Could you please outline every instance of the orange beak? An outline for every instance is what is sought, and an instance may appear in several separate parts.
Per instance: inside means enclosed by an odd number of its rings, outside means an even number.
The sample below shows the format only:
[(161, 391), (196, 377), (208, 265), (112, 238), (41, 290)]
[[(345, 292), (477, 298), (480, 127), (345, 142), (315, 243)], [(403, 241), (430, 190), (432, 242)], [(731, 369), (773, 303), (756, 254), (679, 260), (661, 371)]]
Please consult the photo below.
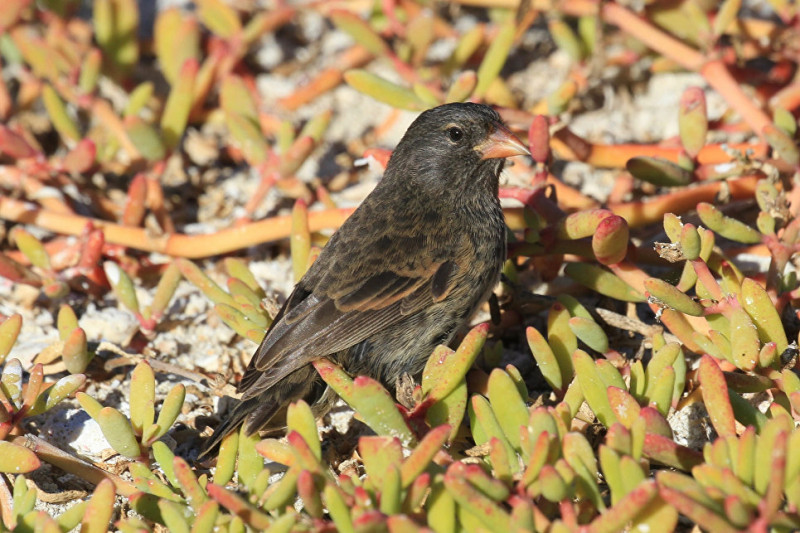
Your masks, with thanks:
[(531, 155), (527, 147), (509, 130), (503, 125), (497, 124), (494, 131), (489, 135), (488, 139), (474, 148), (481, 154), (481, 160), (501, 158), (505, 158), (518, 155)]

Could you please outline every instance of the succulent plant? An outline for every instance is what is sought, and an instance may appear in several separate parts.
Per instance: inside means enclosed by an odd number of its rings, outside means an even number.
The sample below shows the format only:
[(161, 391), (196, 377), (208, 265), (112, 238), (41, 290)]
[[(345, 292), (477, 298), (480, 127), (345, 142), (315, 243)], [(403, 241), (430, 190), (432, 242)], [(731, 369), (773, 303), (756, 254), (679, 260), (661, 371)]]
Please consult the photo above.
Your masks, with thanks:
[[(0, 469), (0, 530), (171, 531), (567, 531), (674, 530), (682, 519), (709, 531), (800, 530), (800, 387), (797, 340), (798, 167), (797, 3), (770, 1), (768, 17), (756, 18), (737, 1), (645, 3), (635, 11), (626, 2), (558, 2), (544, 10), (487, 0), (467, 10), (408, 0), (387, 0), (370, 6), (278, 3), (260, 11), (224, 0), (194, 0), (194, 10), (171, 7), (157, 13), (150, 41), (138, 31), (146, 17), (135, 0), (95, 0), (88, 20), (79, 1), (6, 0), (0, 14), (0, 208), (8, 244), (0, 254)], [(196, 464), (168, 436), (189, 400), (183, 383), (157, 399), (156, 382), (165, 371), (212, 382), (214, 377), (166, 362), (159, 351), (182, 277), (199, 289), (247, 351), (262, 338), (273, 317), (265, 292), (240, 249), (287, 239), (295, 281), (304, 274), (328, 236), (353, 211), (333, 195), (354, 177), (350, 169), (306, 182), (301, 167), (318, 156), (340, 118), (337, 104), (321, 112), (304, 106), (336, 90), (353, 90), (396, 110), (420, 111), (449, 101), (489, 102), (530, 145), (533, 161), (509, 168), (511, 186), (501, 188), (510, 249), (492, 323), (474, 326), (455, 350), (441, 345), (432, 353), (418, 384), (406, 388), (401, 404), (371, 378), (350, 375), (325, 358), (314, 363), (318, 372), (363, 423), (352, 456), (338, 466), (309, 406), (299, 401), (289, 408), (285, 438), (232, 434), (223, 441), (214, 466)], [(675, 69), (695, 75), (676, 101), (677, 137), (659, 143), (604, 143), (579, 135), (571, 120), (596, 103), (611, 79), (626, 92)], [(73, 393), (122, 461), (106, 470), (56, 447), (36, 422)], [(275, 68), (262, 65), (263, 44), (295, 33), (306, 24), (337, 33), (341, 45), (322, 66), (301, 54)], [(252, 169), (250, 196), (230, 210), (225, 199), (208, 234), (189, 230), (209, 183), (226, 180), (222, 167)], [(57, 516), (47, 515), (33, 485), (42, 462), (96, 485), (92, 494)], [(114, 301), (135, 317), (140, 331), (114, 350), (122, 364), (109, 363), (82, 310)], [(609, 172), (615, 185), (602, 203), (564, 182), (559, 160)], [(384, 166), (391, 152), (379, 147), (399, 114), (390, 112), (367, 139), (348, 139), (347, 154)], [(129, 412), (102, 404), (87, 392), (111, 374), (130, 380)], [(564, 75), (529, 94), (526, 71), (546, 49), (556, 49)], [(690, 412), (700, 413), (709, 433), (702, 443), (684, 442), (679, 420)], [(262, 90), (264, 77), (301, 70), (299, 81), (279, 98)], [(24, 325), (52, 323), (53, 336), (28, 357)], [(325, 39), (303, 35), (295, 39), (317, 51)], [(200, 157), (192, 144), (199, 137), (210, 145)], [(544, 286), (549, 297), (533, 296), (534, 280)], [(762, 256), (769, 266), (754, 269), (752, 257)], [(256, 221), (271, 197), (270, 217)]]
[(95, 399), (84, 393), (78, 393), (77, 398), (83, 408), (99, 425), (105, 437), (116, 452), (128, 458), (149, 462), (149, 450), (157, 441), (167, 433), (178, 417), (185, 398), (185, 386), (177, 383), (165, 397), (156, 419), (155, 412), (155, 388), (156, 384), (153, 370), (147, 362), (143, 361), (134, 368), (131, 377), (130, 406), (129, 418), (113, 407), (104, 407)]

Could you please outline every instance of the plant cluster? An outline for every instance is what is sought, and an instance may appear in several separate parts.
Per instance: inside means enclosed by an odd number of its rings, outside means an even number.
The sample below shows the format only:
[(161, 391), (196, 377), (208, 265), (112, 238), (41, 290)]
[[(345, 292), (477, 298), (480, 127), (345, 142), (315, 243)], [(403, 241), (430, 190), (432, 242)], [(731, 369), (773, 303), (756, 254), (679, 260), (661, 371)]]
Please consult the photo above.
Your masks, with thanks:
[[(193, 0), (193, 10), (171, 7), (156, 14), (151, 41), (140, 36), (141, 16), (136, 0), (93, 0), (90, 20), (82, 16), (80, 0), (5, 0), (0, 16), (0, 160), (1, 277), (36, 294), (31, 304), (53, 310), (58, 336), (29, 363), (10, 355), (23, 332), (22, 312), (0, 318), (0, 531), (215, 531), (568, 531), (673, 530), (685, 519), (707, 531), (790, 531), (800, 529), (800, 384), (797, 351), (800, 284), (795, 268), (800, 247), (800, 150), (798, 146), (800, 15), (796, 3), (770, 0), (770, 18), (756, 18), (740, 0), (645, 2), (637, 12), (627, 2), (478, 0), (479, 8), (433, 6), (424, 1), (390, 0), (358, 7), (279, 3), (262, 10), (234, 7), (223, 0)], [(160, 372), (209, 377), (138, 355), (169, 330), (170, 305), (183, 279), (212, 301), (215, 315), (243, 338), (258, 344), (273, 317), (264, 290), (237, 250), (288, 238), (295, 280), (315, 261), (326, 230), (337, 228), (350, 212), (331, 196), (350, 179), (308, 183), (297, 177), (302, 165), (316, 157), (337, 114), (329, 110), (298, 121), (293, 113), (345, 85), (394, 109), (418, 111), (450, 101), (491, 103), (529, 144), (534, 159), (510, 170), (526, 187), (503, 187), (510, 251), (492, 322), (474, 326), (455, 350), (440, 345), (431, 355), (418, 386), (399, 387), (399, 400), (368, 376), (352, 376), (323, 358), (314, 367), (366, 427), (346, 461), (324, 445), (312, 409), (301, 400), (290, 407), (283, 439), (233, 434), (224, 439), (213, 465), (196, 463), (168, 445), (188, 392), (180, 383), (159, 399), (156, 377)], [(710, 119), (706, 91), (697, 85), (683, 91), (675, 116), (680, 135), (659, 144), (600, 144), (581, 137), (568, 124), (611, 66), (629, 73), (690, 72), (720, 96), (730, 111)], [(280, 101), (266, 101), (258, 87), (257, 53), (263, 42), (296, 32), (308, 16), (349, 37), (349, 46)], [(182, 210), (197, 210), (189, 199), (168, 190), (167, 178), (175, 165), (201, 173), (223, 166), (252, 168), (259, 185), (226, 227), (205, 235), (186, 232)], [(52, 445), (31, 420), (70, 401), (94, 419), (124, 468), (102, 468)], [(519, 52), (533, 28), (544, 29), (570, 64), (566, 80), (542, 99), (527, 102), (509, 82), (517, 63), (533, 63)], [(108, 360), (80, 323), (80, 304), (113, 298), (137, 319), (139, 330), (116, 360)], [(95, 485), (93, 494), (56, 517), (37, 507), (37, 492), (25, 478), (45, 462)], [(603, 204), (561, 181), (553, 161), (579, 162), (616, 173), (615, 185)], [(128, 410), (102, 404), (86, 391), (119, 366), (132, 366)], [(691, 411), (708, 422), (709, 437), (697, 446), (678, 425)], [(541, 383), (504, 358), (504, 345), (531, 352)], [(221, 131), (213, 157), (202, 157), (190, 145), (193, 134)], [(269, 193), (294, 206), (260, 221), (253, 218)], [(225, 288), (192, 259), (221, 256)], [(544, 304), (531, 293), (533, 280), (552, 289)], [(381, 165), (388, 159), (386, 150), (358, 151)], [(752, 268), (751, 257), (764, 257), (769, 267)], [(151, 293), (150, 304), (141, 306), (137, 293)], [(434, 51), (444, 43), (451, 45), (445, 59)], [(476, 20), (466, 28), (457, 21), (466, 14)], [(280, 477), (264, 461), (285, 466)], [(376, 131), (391, 127), (396, 111)]]

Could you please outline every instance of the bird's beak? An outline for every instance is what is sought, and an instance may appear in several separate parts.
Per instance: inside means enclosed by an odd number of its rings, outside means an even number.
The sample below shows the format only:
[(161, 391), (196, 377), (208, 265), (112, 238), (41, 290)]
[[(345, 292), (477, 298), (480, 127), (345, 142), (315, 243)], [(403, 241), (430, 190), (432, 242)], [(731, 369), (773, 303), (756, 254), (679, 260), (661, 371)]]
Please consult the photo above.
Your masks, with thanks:
[(497, 124), (494, 130), (485, 141), (476, 146), (475, 148), (481, 156), (482, 160), (501, 158), (505, 158), (517, 155), (530, 155), (530, 151), (514, 134), (503, 125)]

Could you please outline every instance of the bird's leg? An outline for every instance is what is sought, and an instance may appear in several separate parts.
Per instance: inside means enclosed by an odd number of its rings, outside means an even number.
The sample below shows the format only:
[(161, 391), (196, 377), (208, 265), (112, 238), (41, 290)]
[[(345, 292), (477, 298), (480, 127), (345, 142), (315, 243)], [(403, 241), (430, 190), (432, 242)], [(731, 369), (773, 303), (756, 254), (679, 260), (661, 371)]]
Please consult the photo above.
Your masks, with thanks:
[(397, 377), (395, 388), (396, 386), (396, 396), (397, 402), (407, 409), (412, 410), (416, 403), (414, 396), (414, 391), (417, 384), (411, 375), (405, 372)]

